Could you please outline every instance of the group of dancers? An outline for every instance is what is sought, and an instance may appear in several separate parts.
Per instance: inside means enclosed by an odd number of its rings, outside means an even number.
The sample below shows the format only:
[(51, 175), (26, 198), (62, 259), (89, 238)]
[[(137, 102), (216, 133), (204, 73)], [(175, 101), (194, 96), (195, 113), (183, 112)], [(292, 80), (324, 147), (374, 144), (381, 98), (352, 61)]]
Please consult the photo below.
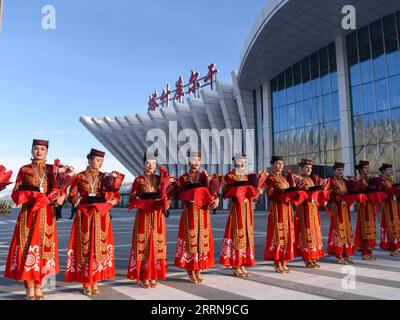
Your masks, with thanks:
[[(166, 216), (172, 199), (180, 200), (183, 206), (179, 227), (174, 265), (187, 271), (189, 281), (195, 284), (204, 283), (202, 271), (214, 267), (214, 245), (210, 212), (220, 206), (220, 188), (224, 199), (230, 199), (229, 213), (218, 263), (230, 268), (235, 277), (246, 278), (252, 276), (246, 268), (255, 266), (254, 225), (253, 205), (266, 191), (269, 206), (266, 243), (264, 259), (274, 261), (274, 271), (284, 274), (290, 272), (287, 264), (297, 256), (303, 258), (306, 268), (319, 269), (318, 261), (325, 256), (321, 228), (320, 207), (324, 207), (330, 219), (330, 226), (327, 252), (340, 264), (353, 264), (351, 257), (358, 249), (364, 260), (375, 260), (372, 250), (377, 246), (376, 217), (381, 225), (380, 247), (395, 257), (400, 257), (400, 214), (397, 198), (400, 194), (398, 186), (394, 181), (392, 164), (382, 164), (378, 178), (369, 176), (369, 161), (360, 161), (356, 168), (360, 177), (344, 179), (344, 163), (334, 162), (334, 177), (324, 179), (312, 173), (314, 161), (303, 158), (299, 164), (299, 173), (284, 173), (284, 157), (272, 156), (270, 170), (251, 174), (247, 173), (247, 160), (245, 155), (237, 154), (233, 157), (234, 169), (223, 177), (200, 170), (201, 153), (191, 151), (188, 156), (190, 170), (178, 179), (170, 176), (165, 167), (157, 168), (157, 155), (144, 154), (144, 174), (135, 178), (130, 195), (130, 209), (136, 209), (127, 278), (138, 282), (145, 288), (156, 288), (159, 280), (165, 280), (167, 275), (167, 251)], [(46, 163), (49, 141), (34, 140), (32, 146), (32, 162), (22, 167), (18, 174), (12, 196), (15, 203), (22, 206), (11, 242), (4, 276), (24, 282), (27, 300), (44, 300), (43, 286), (45, 279), (59, 273), (57, 231), (55, 207), (67, 201), (77, 208), (67, 252), (65, 282), (80, 282), (83, 286), (83, 295), (100, 294), (99, 282), (115, 278), (114, 242), (110, 211), (120, 200), (119, 189), (125, 176), (117, 172), (101, 173), (105, 153), (94, 149), (87, 155), (88, 165), (85, 171), (75, 174), (72, 168), (62, 165), (57, 161), (51, 165)], [(355, 203), (358, 207), (357, 228), (354, 236), (349, 207)], [(9, 183), (10, 174), (0, 169), (0, 190)], [(296, 216), (292, 213), (296, 206)]]

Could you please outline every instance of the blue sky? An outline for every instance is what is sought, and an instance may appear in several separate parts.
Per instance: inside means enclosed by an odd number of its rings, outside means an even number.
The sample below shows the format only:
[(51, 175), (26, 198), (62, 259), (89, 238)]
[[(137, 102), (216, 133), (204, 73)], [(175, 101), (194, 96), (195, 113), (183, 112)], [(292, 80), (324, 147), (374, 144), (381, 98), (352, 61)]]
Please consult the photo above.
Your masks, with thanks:
[[(268, 0), (169, 0), (45, 0), (4, 0), (3, 30), (0, 39), (0, 108), (2, 116), (2, 130), (0, 163), (15, 171), (23, 164), (29, 162), (31, 141), (33, 137), (49, 139), (51, 143), (49, 161), (57, 157), (81, 170), (85, 167), (85, 155), (91, 147), (105, 149), (78, 121), (81, 115), (99, 116), (116, 115), (130, 115), (147, 110), (148, 95), (156, 88), (160, 93), (167, 82), (173, 84), (181, 74), (187, 81), (192, 69), (205, 74), (210, 63), (215, 62), (220, 71), (219, 79), (231, 81), (231, 71), (238, 68), (243, 45), (252, 26)], [(57, 30), (43, 30), (41, 26), (43, 5), (55, 5), (57, 22)], [(126, 172), (110, 154), (106, 161), (105, 170), (114, 168)]]

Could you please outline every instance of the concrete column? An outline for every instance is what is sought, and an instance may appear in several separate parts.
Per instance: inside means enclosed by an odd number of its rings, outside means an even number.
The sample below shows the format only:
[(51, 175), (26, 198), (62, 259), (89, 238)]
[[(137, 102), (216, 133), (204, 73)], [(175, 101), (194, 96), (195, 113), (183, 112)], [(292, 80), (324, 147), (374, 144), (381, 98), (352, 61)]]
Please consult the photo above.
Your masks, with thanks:
[(268, 80), (263, 86), (263, 106), (264, 110), (263, 117), (263, 125), (262, 129), (264, 146), (264, 168), (270, 167), (270, 163), (273, 153), (273, 142), (272, 119), (272, 111), (271, 90), (270, 83)]
[(257, 138), (256, 142), (258, 147), (258, 151), (257, 158), (258, 160), (256, 164), (256, 172), (261, 171), (264, 167), (264, 153), (263, 148), (264, 150), (263, 135), (263, 103), (262, 99), (263, 95), (263, 91), (262, 87), (258, 87), (256, 91), (256, 108), (255, 123), (255, 127), (257, 131)]
[[(346, 38), (342, 36), (335, 39), (337, 64), (338, 84), (340, 119), (340, 129), (342, 149), (342, 160), (345, 164), (345, 175), (354, 175), (354, 167), (355, 163), (354, 156), (353, 135), (352, 120), (351, 103), (350, 96), (349, 71), (347, 57)], [(339, 161), (341, 159), (335, 159)]]

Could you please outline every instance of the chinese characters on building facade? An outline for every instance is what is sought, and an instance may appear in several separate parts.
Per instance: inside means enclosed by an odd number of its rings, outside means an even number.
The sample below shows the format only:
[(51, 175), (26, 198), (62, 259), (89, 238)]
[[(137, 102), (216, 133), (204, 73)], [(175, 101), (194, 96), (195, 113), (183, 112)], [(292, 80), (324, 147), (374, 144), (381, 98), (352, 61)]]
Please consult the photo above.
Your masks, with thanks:
[(183, 103), (184, 99), (186, 95), (190, 96), (199, 97), (199, 90), (204, 87), (210, 86), (211, 90), (215, 91), (215, 86), (216, 78), (218, 71), (215, 64), (211, 63), (208, 67), (208, 72), (206, 76), (200, 79), (200, 73), (196, 71), (191, 71), (191, 73), (188, 84), (185, 84), (182, 76), (181, 75), (175, 84), (175, 90), (171, 91), (171, 86), (167, 83), (167, 87), (163, 89), (161, 96), (159, 96), (156, 90), (149, 96), (148, 109), (150, 111), (155, 111), (160, 107), (165, 108), (169, 108), (172, 101)]

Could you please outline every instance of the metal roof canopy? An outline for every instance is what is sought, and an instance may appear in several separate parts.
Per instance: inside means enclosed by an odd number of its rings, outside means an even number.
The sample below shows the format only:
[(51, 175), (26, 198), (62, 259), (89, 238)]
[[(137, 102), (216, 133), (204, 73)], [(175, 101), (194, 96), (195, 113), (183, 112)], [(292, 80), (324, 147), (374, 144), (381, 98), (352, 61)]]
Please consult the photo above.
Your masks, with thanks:
[(341, 13), (343, 6), (352, 4), (356, 10), (356, 25), (357, 29), (400, 10), (400, 0), (270, 0), (256, 21), (245, 44), (239, 71), (239, 88), (253, 90), (276, 76), (290, 66), (323, 47), (331, 43), (339, 36), (349, 34), (355, 30), (342, 30), (342, 20), (345, 15)]

